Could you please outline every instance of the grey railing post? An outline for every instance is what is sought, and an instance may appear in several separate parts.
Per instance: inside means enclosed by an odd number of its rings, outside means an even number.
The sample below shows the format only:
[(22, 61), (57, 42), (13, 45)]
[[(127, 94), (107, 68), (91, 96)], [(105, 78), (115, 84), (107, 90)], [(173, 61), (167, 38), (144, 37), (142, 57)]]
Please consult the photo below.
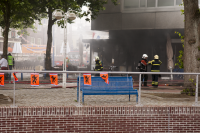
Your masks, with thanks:
[(196, 75), (196, 83), (195, 96), (195, 104), (194, 102), (193, 106), (198, 106), (198, 75)]
[(80, 76), (81, 78), (81, 73), (79, 73), (79, 107), (80, 105), (80, 89), (81, 79)]
[(13, 105), (11, 105), (11, 107), (15, 107), (15, 78), (14, 80), (13, 83), (14, 81), (13, 92), (14, 90), (13, 97)]
[(14, 93), (13, 102), (13, 106), (15, 106), (15, 78), (14, 80)]
[(138, 98), (138, 102), (136, 106), (142, 106), (141, 101), (141, 74), (139, 74), (139, 87)]

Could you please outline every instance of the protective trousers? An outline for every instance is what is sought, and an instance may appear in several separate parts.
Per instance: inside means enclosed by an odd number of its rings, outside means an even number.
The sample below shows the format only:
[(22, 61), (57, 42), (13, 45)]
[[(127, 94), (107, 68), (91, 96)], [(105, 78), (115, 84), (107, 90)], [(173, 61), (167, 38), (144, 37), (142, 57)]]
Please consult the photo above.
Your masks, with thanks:
[(158, 79), (159, 75), (157, 74), (152, 74), (152, 86), (158, 86)]
[(144, 86), (147, 86), (148, 75), (146, 74), (142, 74), (141, 76), (141, 80), (144, 84)]

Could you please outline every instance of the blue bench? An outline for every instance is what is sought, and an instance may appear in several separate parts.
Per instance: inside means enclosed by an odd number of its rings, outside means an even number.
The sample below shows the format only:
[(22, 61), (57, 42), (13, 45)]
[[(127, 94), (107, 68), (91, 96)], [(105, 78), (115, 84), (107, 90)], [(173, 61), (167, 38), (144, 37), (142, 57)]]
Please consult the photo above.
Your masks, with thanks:
[[(87, 95), (129, 95), (129, 102), (130, 100), (130, 95), (136, 95), (136, 102), (138, 102), (138, 93), (137, 89), (133, 89), (133, 81), (132, 77), (109, 77), (109, 84), (106, 84), (102, 78), (100, 77), (91, 77), (92, 79), (92, 86), (84, 85), (84, 81), (82, 76), (81, 78), (80, 91), (82, 91), (82, 101), (84, 104), (84, 96)], [(78, 76), (77, 83), (77, 102), (79, 99), (79, 78)]]

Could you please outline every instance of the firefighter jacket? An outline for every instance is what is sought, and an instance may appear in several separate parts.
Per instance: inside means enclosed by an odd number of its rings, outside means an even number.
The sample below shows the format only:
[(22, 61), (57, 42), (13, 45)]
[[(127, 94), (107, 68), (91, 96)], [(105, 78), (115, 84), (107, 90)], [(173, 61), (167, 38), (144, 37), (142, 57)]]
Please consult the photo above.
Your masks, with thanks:
[(151, 72), (160, 72), (160, 65), (163, 63), (158, 59), (156, 59), (151, 61), (148, 63), (152, 65), (151, 68)]
[(102, 71), (103, 69), (103, 68), (102, 64), (100, 60), (96, 60), (95, 63), (96, 61), (95, 71)]
[(139, 61), (138, 66), (138, 70), (139, 68), (140, 72), (147, 72), (147, 66), (148, 62), (147, 64), (148, 61), (145, 59), (141, 59), (143, 60)]

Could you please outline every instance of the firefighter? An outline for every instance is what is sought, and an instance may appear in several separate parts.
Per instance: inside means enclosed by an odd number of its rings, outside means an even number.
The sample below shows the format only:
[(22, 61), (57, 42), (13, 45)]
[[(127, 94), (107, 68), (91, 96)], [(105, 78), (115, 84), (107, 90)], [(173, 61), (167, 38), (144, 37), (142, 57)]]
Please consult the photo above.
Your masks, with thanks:
[[(157, 55), (155, 55), (154, 58), (154, 60), (148, 62), (150, 65), (151, 63), (151, 72), (160, 72), (160, 65), (163, 63), (159, 60), (159, 56)], [(157, 87), (158, 87), (158, 80), (159, 74), (152, 74), (152, 86)]]
[[(147, 72), (147, 67), (148, 63), (147, 58), (148, 60), (148, 55), (147, 54), (143, 54), (142, 59), (143, 60), (139, 61), (138, 66), (139, 71), (142, 72)], [(144, 84), (144, 86), (149, 87), (147, 85), (148, 75), (146, 74), (142, 74), (141, 77), (141, 81), (145, 81), (143, 82)]]
[[(100, 61), (98, 55), (95, 59), (96, 66), (95, 67), (95, 71), (102, 71), (103, 69), (102, 62)], [(96, 76), (100, 76), (100, 74), (96, 74)]]

